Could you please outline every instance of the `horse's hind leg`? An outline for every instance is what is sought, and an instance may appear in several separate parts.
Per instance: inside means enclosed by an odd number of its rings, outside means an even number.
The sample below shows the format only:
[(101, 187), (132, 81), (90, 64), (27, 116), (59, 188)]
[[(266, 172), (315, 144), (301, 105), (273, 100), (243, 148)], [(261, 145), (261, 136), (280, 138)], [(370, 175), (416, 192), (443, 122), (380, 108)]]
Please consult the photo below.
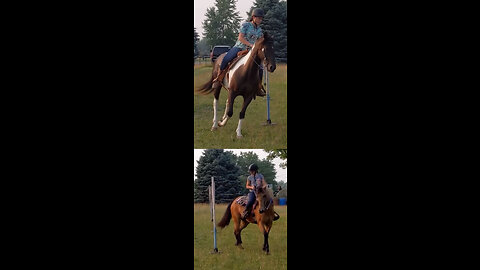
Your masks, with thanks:
[(236, 243), (235, 245), (241, 249), (243, 249), (242, 244), (241, 236), (241, 232), (248, 224), (249, 223), (242, 220), (241, 221), (240, 213), (240, 209), (239, 211), (237, 206), (235, 209), (235, 211), (232, 211), (232, 218), (234, 222), (234, 234), (236, 239)]
[(235, 245), (242, 249), (243, 249), (242, 245), (241, 232), (248, 224), (249, 223), (242, 220), (240, 220), (238, 227), (235, 228), (234, 233), (234, 234), (236, 238), (236, 243)]
[(236, 239), (236, 243), (235, 245), (242, 249), (243, 249), (242, 245), (241, 234), (241, 230), (235, 230), (234, 233)]
[(221, 86), (214, 89), (214, 93), (213, 110), (214, 110), (213, 123), (211, 130), (213, 131), (217, 129), (218, 128), (217, 111), (217, 106), (219, 98), (221, 87)]

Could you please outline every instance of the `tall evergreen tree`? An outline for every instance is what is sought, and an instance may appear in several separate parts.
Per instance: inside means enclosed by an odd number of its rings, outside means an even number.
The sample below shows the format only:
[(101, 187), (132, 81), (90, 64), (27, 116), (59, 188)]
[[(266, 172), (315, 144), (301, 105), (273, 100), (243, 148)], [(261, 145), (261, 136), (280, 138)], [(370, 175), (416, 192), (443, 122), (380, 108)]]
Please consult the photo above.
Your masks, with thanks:
[(208, 8), (206, 14), (205, 13), (206, 18), (203, 22), (204, 33), (202, 33), (210, 46), (221, 45), (226, 45), (233, 46), (237, 39), (240, 22), (240, 18), (239, 13), (236, 9), (236, 4), (237, 0), (215, 0), (215, 7)]
[(235, 163), (235, 158), (232, 152), (226, 151), (222, 149), (206, 149), (203, 153), (198, 162), (196, 169), (196, 178), (194, 182), (194, 203), (208, 203), (208, 187), (211, 183), (211, 178), (213, 175), (215, 182), (215, 199), (216, 203), (228, 203), (238, 196), (243, 195), (243, 190), (242, 185), (239, 180), (240, 168)]
[(195, 26), (194, 29), (193, 35), (194, 41), (194, 57), (198, 55), (199, 53), (198, 44), (200, 40), (199, 35), (197, 32)]

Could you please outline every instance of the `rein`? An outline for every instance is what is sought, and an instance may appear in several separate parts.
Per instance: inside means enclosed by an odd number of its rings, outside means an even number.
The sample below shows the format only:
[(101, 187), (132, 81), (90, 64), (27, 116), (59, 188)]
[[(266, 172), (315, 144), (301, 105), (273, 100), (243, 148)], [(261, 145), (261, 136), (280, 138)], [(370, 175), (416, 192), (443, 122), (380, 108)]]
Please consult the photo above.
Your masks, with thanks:
[[(273, 198), (270, 198), (270, 199), (267, 206), (266, 205), (265, 210), (268, 210), (272, 204), (273, 202)], [(258, 194), (255, 189), (254, 193), (255, 191), (255, 195), (258, 201)]]
[(266, 208), (266, 210), (268, 210), (273, 202), (273, 200), (271, 197), (268, 205)]
[[(263, 69), (263, 65), (259, 64), (256, 62), (254, 57), (253, 56), (253, 52), (250, 56), (255, 64), (260, 68)], [(264, 60), (265, 62), (266, 58), (265, 56), (263, 60)]]

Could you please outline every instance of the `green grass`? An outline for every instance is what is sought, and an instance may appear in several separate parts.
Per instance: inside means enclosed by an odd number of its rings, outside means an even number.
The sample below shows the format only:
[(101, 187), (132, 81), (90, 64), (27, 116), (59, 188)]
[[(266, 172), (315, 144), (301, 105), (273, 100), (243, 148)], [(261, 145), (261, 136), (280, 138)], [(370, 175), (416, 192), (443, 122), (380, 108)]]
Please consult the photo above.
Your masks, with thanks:
[[(270, 103), (270, 119), (277, 125), (267, 126), (263, 126), (267, 118), (266, 97), (258, 97), (250, 103), (246, 111), (246, 115), (242, 125), (242, 138), (236, 138), (236, 130), (239, 118), (239, 114), (244, 98), (240, 96), (235, 99), (234, 106), (234, 114), (225, 127), (220, 127), (215, 131), (211, 131), (213, 115), (213, 94), (205, 95), (200, 95), (194, 91), (194, 148), (201, 149), (210, 149), (214, 148), (221, 149), (245, 149), (249, 148), (264, 149), (287, 149), (287, 64), (278, 64), (274, 73), (269, 73), (269, 85), (271, 98)], [(194, 66), (194, 88), (198, 87), (202, 84), (208, 81), (211, 75), (212, 66), (208, 64)], [(217, 109), (219, 121), (224, 114), (227, 91), (222, 88)]]
[[(287, 206), (274, 206), (276, 212), (280, 215), (280, 219), (274, 222), (269, 235), (269, 240), (270, 254), (266, 255), (262, 250), (264, 238), (259, 229), (257, 224), (249, 224), (242, 232), (243, 250), (235, 246), (235, 238), (233, 232), (233, 221), (223, 229), (217, 228), (217, 247), (220, 253), (216, 254), (210, 254), (213, 249), (213, 227), (208, 204), (194, 204), (194, 269), (227, 269), (231, 270), (242, 269), (274, 269), (279, 270), (287, 268)], [(215, 209), (216, 213), (216, 223), (223, 217), (227, 204), (218, 204)]]

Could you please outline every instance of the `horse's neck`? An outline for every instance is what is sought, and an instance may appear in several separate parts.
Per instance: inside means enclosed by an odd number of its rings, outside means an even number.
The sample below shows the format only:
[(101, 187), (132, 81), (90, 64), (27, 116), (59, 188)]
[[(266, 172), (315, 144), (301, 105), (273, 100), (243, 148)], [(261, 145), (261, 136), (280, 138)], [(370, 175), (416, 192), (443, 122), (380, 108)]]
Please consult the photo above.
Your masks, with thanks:
[(254, 71), (258, 73), (258, 69), (259, 69), (257, 62), (258, 64), (260, 61), (258, 55), (258, 50), (261, 48), (256, 44), (254, 44), (254, 45), (250, 51), (245, 55), (246, 59), (246, 61), (244, 67), (248, 72)]
[(260, 48), (255, 48), (255, 45), (250, 52), (249, 51), (249, 57), (245, 65), (249, 70), (253, 70), (253, 69), (258, 71), (258, 67), (259, 68), (257, 63), (261, 62), (258, 56), (258, 49)]

